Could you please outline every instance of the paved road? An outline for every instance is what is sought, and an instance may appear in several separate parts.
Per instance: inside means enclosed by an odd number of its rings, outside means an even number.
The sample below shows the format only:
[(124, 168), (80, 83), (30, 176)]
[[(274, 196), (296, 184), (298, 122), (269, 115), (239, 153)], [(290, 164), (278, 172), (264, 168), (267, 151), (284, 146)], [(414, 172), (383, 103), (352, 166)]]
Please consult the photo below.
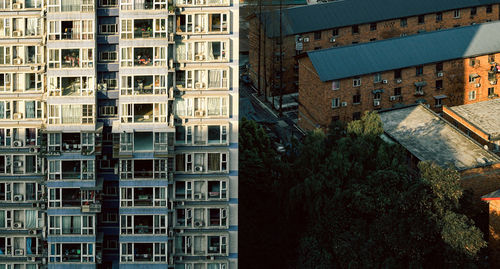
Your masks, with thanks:
[[(303, 134), (300, 130), (296, 128), (293, 119), (289, 118), (285, 115), (283, 117), (279, 117), (277, 113), (271, 109), (271, 106), (265, 104), (258, 98), (254, 89), (248, 85), (241, 82), (240, 85), (240, 103), (245, 102), (249, 102), (253, 108), (252, 112), (244, 111), (253, 115), (242, 115), (252, 119), (252, 116), (258, 121), (269, 128), (271, 132), (275, 134), (282, 144), (286, 144), (291, 141), (292, 136), (298, 139), (302, 138)], [(295, 115), (295, 113), (285, 113), (288, 115)]]

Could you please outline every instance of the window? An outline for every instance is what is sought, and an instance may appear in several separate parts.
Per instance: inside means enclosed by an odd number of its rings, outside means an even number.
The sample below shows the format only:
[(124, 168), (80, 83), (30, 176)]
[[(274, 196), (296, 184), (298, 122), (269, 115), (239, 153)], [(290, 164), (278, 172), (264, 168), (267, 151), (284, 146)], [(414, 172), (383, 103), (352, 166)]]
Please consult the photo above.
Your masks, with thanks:
[(117, 79), (109, 78), (105, 78), (104, 80), (103, 78), (103, 83), (105, 83), (106, 84), (108, 89), (116, 89), (117, 87)]
[(353, 104), (360, 104), (361, 102), (361, 95), (359, 94), (355, 94), (357, 95), (353, 95)]
[(475, 90), (471, 90), (469, 93), (469, 100), (475, 100), (476, 98), (476, 92)]
[(340, 103), (340, 99), (338, 98), (333, 98), (332, 101), (332, 105), (331, 103), (332, 108), (338, 108)]
[(333, 37), (337, 37), (339, 34), (339, 29), (337, 28), (333, 29), (332, 30), (332, 35)]
[(492, 13), (493, 6), (491, 5), (487, 5), (486, 8), (486, 13)]
[(373, 99), (376, 100), (380, 100), (381, 98), (381, 92), (380, 91), (373, 94)]
[(490, 97), (495, 95), (495, 92), (494, 87), (490, 87), (489, 89), (488, 87), (488, 96), (490, 96)]
[(323, 47), (319, 46), (317, 47), (315, 47), (314, 50), (319, 50)]
[(469, 61), (469, 66), (475, 66), (476, 64), (476, 59), (474, 58), (470, 58)]
[(407, 27), (407, 18), (401, 18), (400, 21), (400, 26), (403, 27)]
[(117, 112), (116, 111), (116, 106), (100, 106), (99, 109), (99, 115), (102, 116), (116, 116)]
[(435, 107), (441, 107), (442, 105), (442, 99), (440, 98), (435, 98)]
[(373, 42), (371, 41), (376, 41), (378, 39), (374, 38), (372, 38), (368, 41)]
[(370, 31), (376, 31), (377, 29), (377, 23), (375, 22), (376, 23), (371, 23), (370, 26)]
[(495, 61), (495, 55), (494, 54), (490, 54), (489, 56), (488, 54), (488, 60), (490, 63), (494, 63)]
[(418, 18), (418, 24), (424, 24), (425, 22), (425, 15), (419, 15)]
[(321, 31), (315, 31), (314, 34), (314, 40), (321, 40)]
[(454, 18), (460, 18), (460, 11), (461, 10), (457, 9), (455, 10), (454, 11), (454, 16), (453, 14)]
[(116, 0), (100, 0), (99, 3), (101, 7), (114, 7), (118, 6), (118, 1)]
[(112, 34), (116, 34), (117, 32), (117, 25), (115, 24), (101, 24), (100, 27), (100, 34), (107, 34), (105, 35)]
[(401, 96), (401, 87), (396, 87), (398, 88), (394, 88), (394, 96)]
[(382, 81), (381, 73), (378, 73), (374, 74), (374, 83), (378, 83)]
[(476, 79), (476, 78), (480, 77), (476, 74), (470, 74), (469, 77), (469, 83), (474, 83)]
[(470, 15), (473, 16), (475, 16), (477, 13), (477, 8), (476, 7), (472, 7), (470, 11)]
[(417, 66), (416, 69), (416, 76), (419, 76), (423, 74), (423, 65), (419, 66)]
[(100, 53), (100, 60), (103, 61), (117, 61), (117, 52), (115, 51), (104, 51)]
[(400, 69), (396, 69), (398, 70), (394, 70), (394, 78), (397, 79), (401, 79), (402, 77), (402, 70)]
[(352, 34), (359, 34), (359, 26), (357, 25), (353, 25), (351, 30), (352, 32)]
[(360, 120), (361, 118), (361, 112), (354, 112), (353, 115), (353, 120)]
[(438, 89), (438, 90), (443, 88), (443, 80), (436, 80), (436, 89)]
[(339, 80), (335, 80), (333, 81), (332, 82), (332, 90), (339, 90), (340, 88), (340, 82)]
[(133, 29), (132, 24), (132, 20), (128, 19), (126, 20), (121, 20), (121, 39), (131, 39), (133, 32), (132, 34)]
[(436, 63), (436, 73), (442, 72), (443, 70), (443, 64), (441, 61), (440, 63)]
[(437, 14), (436, 12), (436, 22), (441, 22), (442, 20), (442, 12), (438, 12)]
[(357, 87), (361, 86), (361, 78), (359, 77), (355, 77), (353, 80), (353, 87)]
[(105, 223), (117, 223), (118, 221), (118, 217), (117, 213), (105, 212), (103, 212), (102, 217), (102, 222)]

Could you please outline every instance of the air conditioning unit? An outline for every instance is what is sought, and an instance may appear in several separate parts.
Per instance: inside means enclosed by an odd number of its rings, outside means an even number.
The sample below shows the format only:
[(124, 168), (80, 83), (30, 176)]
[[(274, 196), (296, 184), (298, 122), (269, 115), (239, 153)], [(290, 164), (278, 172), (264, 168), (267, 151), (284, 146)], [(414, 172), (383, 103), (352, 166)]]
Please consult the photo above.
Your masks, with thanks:
[(437, 75), (437, 77), (443, 77), (443, 72), (438, 72)]
[(23, 7), (22, 3), (13, 3), (12, 7), (13, 7), (14, 10), (22, 9)]
[(22, 222), (14, 222), (13, 224), (13, 228), (16, 229), (21, 229), (23, 225)]
[(383, 85), (384, 84), (387, 84), (388, 82), (388, 80), (382, 80)]
[(226, 264), (221, 264), (220, 269), (227, 269)]
[(18, 57), (19, 58), (15, 58), (13, 61), (13, 62), (15, 65), (19, 65), (22, 64), (22, 59)]
[(399, 83), (397, 84), (402, 83), (402, 79), (396, 79), (396, 83)]
[(13, 37), (21, 37), (22, 35), (22, 31), (13, 31)]
[(333, 36), (331, 39), (330, 37), (330, 43), (332, 43), (336, 42), (336, 40)]
[(397, 96), (390, 96), (390, 101), (395, 101), (397, 98)]
[(490, 81), (489, 81), (491, 85), (496, 85), (497, 83), (497, 81), (496, 80), (492, 80)]
[(195, 88), (196, 88), (200, 89), (205, 87), (205, 84), (202, 82), (196, 82), (195, 84)]
[(22, 119), (23, 115), (22, 113), (14, 113), (13, 115), (13, 119)]
[(16, 249), (14, 253), (15, 256), (23, 256), (24, 254), (24, 250), (22, 249)]
[(482, 84), (478, 83), (476, 84), (475, 85), (476, 89), (477, 88), (481, 87), (481, 85)]
[(310, 38), (308, 37), (304, 37), (303, 40), (304, 43), (308, 43), (310, 40)]
[(22, 161), (16, 161), (12, 164), (16, 167), (22, 167), (23, 163)]
[(196, 109), (195, 114), (196, 117), (200, 117), (204, 116), (204, 110), (197, 110)]
[(198, 172), (203, 172), (203, 166), (195, 166), (195, 171)]
[(347, 102), (342, 102), (341, 105), (342, 107), (346, 107), (347, 106)]
[(37, 233), (37, 231), (35, 230), (29, 230), (29, 234), (36, 235)]
[(32, 66), (30, 67), (32, 71), (36, 71), (38, 68), (38, 66)]
[(201, 193), (195, 193), (194, 196), (194, 198), (200, 200), (204, 198), (204, 195)]
[(380, 106), (380, 100), (374, 100), (374, 104), (373, 102), (374, 106)]
[(195, 27), (194, 31), (197, 32), (201, 32), (201, 28), (202, 27), (198, 26), (196, 27)]
[(23, 146), (23, 142), (19, 140), (15, 140), (13, 143), (13, 146), (16, 147), (22, 147)]
[(205, 60), (205, 55), (201, 54), (197, 55), (195, 55), (195, 60), (197, 61), (201, 61)]
[(424, 95), (424, 92), (422, 91), (417, 91), (416, 90), (415, 95)]
[(171, 229), (169, 232), (168, 230), (168, 235), (169, 237), (173, 237), (174, 235), (174, 233)]
[(38, 148), (31, 148), (28, 150), (32, 153), (34, 153), (38, 152)]
[(187, 35), (182, 35), (182, 39), (185, 40), (189, 39), (189, 36)]
[(32, 262), (35, 262), (36, 261), (36, 257), (29, 257), (28, 260)]
[(23, 195), (21, 194), (17, 194), (19, 195), (14, 195), (14, 201), (22, 201), (23, 199)]
[(194, 223), (195, 227), (202, 227), (204, 225), (203, 221), (195, 221)]

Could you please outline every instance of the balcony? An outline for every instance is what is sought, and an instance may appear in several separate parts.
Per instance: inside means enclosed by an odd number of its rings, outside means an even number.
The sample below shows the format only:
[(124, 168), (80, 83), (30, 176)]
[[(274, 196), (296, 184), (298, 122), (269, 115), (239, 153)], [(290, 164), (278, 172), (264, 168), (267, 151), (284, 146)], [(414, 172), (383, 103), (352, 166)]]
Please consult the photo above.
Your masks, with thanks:
[(61, 52), (62, 64), (62, 68), (75, 68), (79, 67), (80, 63), (80, 53), (79, 49), (62, 49)]
[(153, 66), (153, 49), (152, 47), (150, 48), (134, 48), (134, 54), (136, 58), (134, 60), (134, 66), (144, 67), (145, 66)]
[(80, 189), (78, 188), (66, 188), (62, 189), (62, 207), (80, 207), (81, 205), (81, 196)]
[(63, 244), (61, 245), (62, 253), (62, 262), (76, 262), (80, 263), (82, 255), (81, 257), (82, 251), (80, 242), (76, 244)]
[(145, 178), (153, 178), (153, 160), (134, 160), (134, 178), (138, 179)]
[(81, 212), (84, 213), (100, 213), (101, 211), (101, 204), (96, 202), (97, 203), (91, 203), (85, 204), (81, 206)]
[(141, 262), (149, 261), (153, 261), (153, 243), (134, 243), (134, 261)]
[(134, 104), (134, 122), (144, 123), (148, 123), (153, 122), (153, 104)]
[(135, 227), (134, 225), (134, 234), (153, 234), (153, 216), (151, 215), (145, 216), (147, 215), (133, 215)]
[(134, 205), (137, 206), (153, 206), (153, 188), (136, 188), (134, 192)]

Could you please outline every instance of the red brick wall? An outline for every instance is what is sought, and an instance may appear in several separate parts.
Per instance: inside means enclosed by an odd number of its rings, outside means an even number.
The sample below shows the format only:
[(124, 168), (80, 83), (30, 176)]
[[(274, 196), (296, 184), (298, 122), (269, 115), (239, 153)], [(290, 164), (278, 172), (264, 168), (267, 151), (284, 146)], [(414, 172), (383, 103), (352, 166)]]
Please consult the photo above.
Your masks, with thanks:
[[(323, 30), (319, 40), (314, 40), (314, 33), (302, 33), (301, 35), (310, 39), (310, 43), (304, 43), (304, 52), (315, 49), (316, 47), (327, 48), (334, 46), (343, 46), (352, 44), (352, 42), (369, 42), (372, 38), (385, 39), (399, 36), (402, 34), (415, 34), (421, 31), (433, 31), (439, 29), (451, 28), (458, 25), (462, 26), (489, 21), (499, 20), (500, 9), (498, 4), (494, 4), (492, 13), (486, 14), (486, 6), (477, 7), (477, 15), (470, 17), (470, 8), (460, 9), (460, 18), (454, 18), (454, 11), (449, 11), (443, 12), (443, 18), (441, 22), (436, 22), (436, 17), (435, 13), (424, 15), (425, 19), (425, 24), (418, 24), (418, 16), (407, 17), (407, 27), (401, 27), (400, 19), (378, 22), (376, 31), (370, 31), (370, 23), (359, 25), (359, 34), (351, 34), (352, 26), (338, 28), (339, 35), (335, 37), (335, 42), (331, 44), (332, 29)], [(295, 36), (285, 36), (283, 44), (284, 55), (283, 66), (285, 70), (283, 76), (286, 85), (283, 93), (297, 92), (298, 90), (294, 82), (297, 82), (297, 69), (294, 67), (297, 61), (293, 58), (296, 56), (295, 45)], [(259, 25), (256, 17), (250, 20), (249, 47), (249, 58), (251, 79), (257, 86), (258, 46), (258, 31)], [(277, 39), (270, 39), (266, 37), (261, 39), (262, 46), (266, 45), (266, 62), (260, 63), (271, 70), (278, 70), (278, 62), (272, 59), (274, 55), (279, 52), (279, 47), (276, 43)], [(277, 84), (277, 80), (273, 72), (267, 72), (265, 77), (269, 84), (273, 83)], [(264, 71), (261, 69), (261, 77), (264, 77)], [(276, 96), (279, 93), (275, 91)]]
[(488, 201), (489, 205), (489, 240), (488, 244), (489, 254), (490, 268), (500, 268), (500, 200), (492, 200)]
[[(442, 105), (453, 106), (489, 100), (488, 93), (488, 88), (493, 87), (496, 93), (500, 92), (500, 86), (492, 85), (488, 80), (488, 72), (492, 66), (488, 60), (488, 54), (474, 58), (480, 63), (473, 66), (469, 65), (469, 59), (460, 59), (443, 62), (442, 78), (437, 75), (435, 63), (424, 65), (422, 75), (416, 75), (416, 66), (401, 69), (401, 83), (394, 78), (394, 70), (381, 72), (382, 81), (387, 79), (387, 83), (379, 82), (374, 84), (374, 74), (361, 75), (361, 86), (353, 87), (353, 78), (340, 79), (340, 90), (332, 90), (332, 81), (324, 82), (320, 81), (309, 59), (307, 57), (299, 59), (299, 104), (299, 126), (307, 130), (316, 127), (326, 128), (334, 117), (346, 122), (353, 120), (353, 113), (382, 109), (387, 109), (397, 105), (407, 105), (415, 103), (418, 99), (424, 99), (429, 106), (436, 112), (441, 112)], [(378, 89), (385, 90), (381, 95), (380, 105), (375, 106), (372, 91)], [(425, 81), (427, 85), (423, 87), (424, 95), (416, 95), (415, 82)], [(340, 98), (340, 103), (347, 102), (347, 106), (335, 108), (331, 107), (332, 98)], [(401, 98), (392, 101), (390, 96), (394, 96), (395, 88), (401, 88)], [(479, 78), (475, 82), (469, 83), (469, 74), (478, 74)], [(361, 95), (361, 102), (353, 105), (353, 97), (356, 93)], [(436, 104), (434, 96), (446, 95), (441, 104)], [(469, 99), (469, 91), (476, 91), (476, 97), (473, 101)], [(441, 89), (436, 88), (436, 80), (442, 80), (443, 85)], [(494, 58), (500, 60), (500, 53), (496, 53)], [(304, 121), (313, 121), (313, 123), (304, 123)], [(479, 81), (480, 87), (475, 86)], [(304, 116), (308, 118), (303, 120)]]

